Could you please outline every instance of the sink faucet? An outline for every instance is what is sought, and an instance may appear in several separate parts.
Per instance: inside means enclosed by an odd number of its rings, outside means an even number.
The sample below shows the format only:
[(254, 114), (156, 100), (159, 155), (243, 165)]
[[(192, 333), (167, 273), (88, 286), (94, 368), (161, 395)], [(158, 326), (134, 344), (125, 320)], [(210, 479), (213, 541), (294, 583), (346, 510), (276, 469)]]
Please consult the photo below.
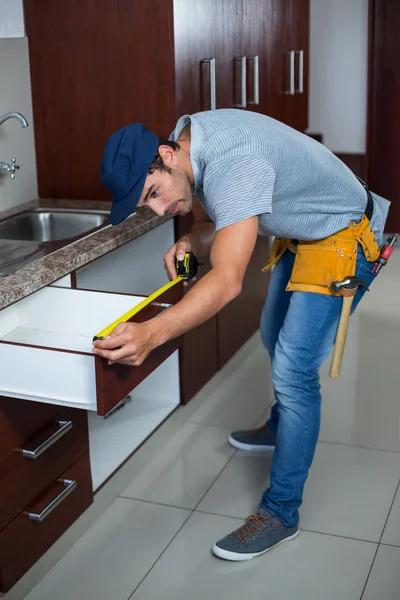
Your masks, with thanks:
[(0, 117), (0, 125), (1, 125), (6, 121), (11, 118), (15, 118), (21, 123), (22, 127), (28, 127), (28, 123), (23, 115), (17, 112), (9, 112)]
[[(0, 172), (10, 173), (10, 178), (14, 180), (16, 171), (20, 168), (16, 163), (16, 158), (12, 158), (11, 164), (0, 161)], [(23, 128), (28, 127), (28, 123), (23, 115), (17, 112), (9, 112), (0, 117), (0, 126), (6, 121), (12, 118), (16, 118), (21, 124)]]
[(16, 164), (16, 158), (12, 158), (11, 164), (5, 163), (0, 161), (0, 172), (3, 171), (10, 173), (10, 178), (13, 179), (15, 178), (15, 173), (20, 167), (20, 166)]

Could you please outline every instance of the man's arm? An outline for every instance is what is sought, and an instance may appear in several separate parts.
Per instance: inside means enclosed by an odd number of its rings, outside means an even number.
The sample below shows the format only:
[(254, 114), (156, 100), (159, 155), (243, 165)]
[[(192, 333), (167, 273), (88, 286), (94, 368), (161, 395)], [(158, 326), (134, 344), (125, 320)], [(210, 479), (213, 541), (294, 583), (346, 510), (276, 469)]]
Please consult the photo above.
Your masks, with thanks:
[(187, 293), (176, 305), (163, 312), (156, 317), (142, 324), (126, 323), (118, 325), (109, 339), (95, 343), (95, 352), (112, 361), (137, 366), (141, 364), (151, 350), (171, 339), (187, 332), (213, 316), (240, 293), (244, 276), (256, 243), (258, 228), (258, 217), (253, 217), (221, 229), (215, 235), (211, 250), (211, 259), (212, 269), (198, 282)]

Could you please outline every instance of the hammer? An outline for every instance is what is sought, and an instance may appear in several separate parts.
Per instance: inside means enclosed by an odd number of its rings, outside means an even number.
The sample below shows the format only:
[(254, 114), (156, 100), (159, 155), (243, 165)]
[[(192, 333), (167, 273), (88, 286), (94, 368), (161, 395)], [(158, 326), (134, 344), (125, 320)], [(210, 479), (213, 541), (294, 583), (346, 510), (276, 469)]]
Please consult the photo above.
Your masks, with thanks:
[(333, 281), (329, 288), (334, 292), (343, 296), (343, 303), (336, 338), (332, 360), (329, 374), (331, 378), (335, 378), (339, 376), (347, 333), (349, 321), (353, 300), (359, 286), (363, 287), (369, 291), (368, 287), (362, 279), (352, 276), (351, 277), (347, 277), (341, 281)]

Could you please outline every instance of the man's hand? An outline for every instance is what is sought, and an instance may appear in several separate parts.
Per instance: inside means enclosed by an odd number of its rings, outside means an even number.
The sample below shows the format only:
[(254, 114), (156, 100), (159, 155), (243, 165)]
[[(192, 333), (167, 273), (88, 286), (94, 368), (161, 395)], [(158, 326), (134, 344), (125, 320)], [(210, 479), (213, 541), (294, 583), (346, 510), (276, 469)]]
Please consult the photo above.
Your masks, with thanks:
[(186, 252), (190, 252), (192, 249), (190, 241), (186, 237), (182, 238), (170, 248), (167, 252), (164, 257), (164, 268), (166, 269), (168, 276), (171, 281), (177, 277), (176, 266), (176, 260), (183, 260)]
[(139, 324), (133, 323), (120, 323), (106, 339), (102, 340), (98, 340), (94, 342), (93, 352), (98, 355), (108, 359), (108, 364), (112, 364), (116, 362), (132, 366), (140, 366), (155, 347), (152, 343), (150, 330), (146, 323)]

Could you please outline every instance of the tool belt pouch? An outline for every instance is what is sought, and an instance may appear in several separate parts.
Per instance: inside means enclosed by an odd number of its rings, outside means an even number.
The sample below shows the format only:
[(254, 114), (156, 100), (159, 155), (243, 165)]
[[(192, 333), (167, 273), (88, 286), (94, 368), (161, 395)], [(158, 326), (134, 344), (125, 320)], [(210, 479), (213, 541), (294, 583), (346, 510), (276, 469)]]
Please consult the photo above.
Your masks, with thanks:
[(291, 238), (285, 238), (275, 237), (273, 242), (271, 248), (267, 265), (261, 271), (265, 272), (272, 268), (278, 261), (289, 247), (291, 243)]
[(378, 258), (380, 250), (370, 226), (368, 219), (364, 215), (359, 223), (352, 223), (349, 228), (343, 230), (327, 238), (316, 241), (299, 241), (296, 250), (296, 255), (290, 280), (286, 288), (289, 291), (298, 291), (313, 292), (328, 295), (337, 295), (329, 287), (333, 281), (341, 281), (346, 277), (355, 275), (358, 245), (360, 243), (368, 261), (373, 262)]
[(297, 250), (291, 277), (286, 288), (289, 291), (297, 291), (312, 292), (329, 295), (336, 295), (329, 287), (333, 281), (341, 281), (347, 276), (355, 276), (357, 249), (357, 241), (343, 239), (333, 236), (319, 241), (307, 242), (298, 242)]

